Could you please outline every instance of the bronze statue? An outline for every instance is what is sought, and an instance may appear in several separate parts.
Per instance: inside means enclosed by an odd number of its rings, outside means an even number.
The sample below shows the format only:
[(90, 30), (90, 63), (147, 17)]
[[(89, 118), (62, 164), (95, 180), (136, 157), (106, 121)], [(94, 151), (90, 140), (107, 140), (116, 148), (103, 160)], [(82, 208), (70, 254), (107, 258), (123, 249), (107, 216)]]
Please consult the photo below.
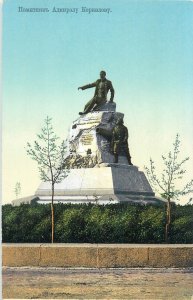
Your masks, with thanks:
[(114, 155), (115, 161), (113, 162), (118, 163), (118, 157), (121, 153), (126, 155), (129, 165), (132, 165), (131, 160), (131, 158), (128, 145), (128, 132), (127, 127), (123, 125), (123, 119), (121, 118), (119, 118), (116, 123), (115, 127), (113, 129), (112, 134), (112, 138), (111, 142), (112, 146), (112, 151)]
[(80, 115), (85, 114), (86, 114), (92, 110), (95, 107), (107, 102), (107, 96), (109, 89), (111, 93), (110, 102), (113, 102), (114, 96), (114, 90), (111, 81), (107, 80), (106, 77), (106, 73), (105, 71), (101, 71), (100, 74), (100, 79), (99, 79), (95, 82), (78, 88), (79, 91), (79, 89), (83, 90), (89, 88), (95, 87), (95, 93), (93, 98), (85, 105), (84, 110), (84, 111), (79, 113)]

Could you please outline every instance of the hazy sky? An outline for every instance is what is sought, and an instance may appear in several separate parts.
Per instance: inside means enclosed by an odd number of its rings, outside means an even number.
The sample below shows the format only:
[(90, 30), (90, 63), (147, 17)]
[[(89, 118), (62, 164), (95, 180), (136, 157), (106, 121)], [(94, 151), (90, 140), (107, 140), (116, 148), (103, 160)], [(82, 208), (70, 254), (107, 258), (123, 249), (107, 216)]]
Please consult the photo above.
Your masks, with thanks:
[[(159, 171), (161, 167), (161, 155), (167, 153), (172, 147), (176, 134), (180, 133), (181, 145), (181, 158), (190, 156), (190, 160), (187, 164), (186, 180), (193, 178), (193, 157), (192, 153), (193, 145), (193, 2), (183, 1), (142, 1), (114, 0), (98, 1), (81, 0), (77, 1), (5, 0), (3, 8), (3, 203), (7, 203), (15, 198), (14, 189), (16, 182), (20, 182), (22, 191), (21, 196), (33, 195), (40, 182), (36, 163), (27, 156), (25, 148), (27, 142), (32, 142), (36, 137), (47, 115), (53, 118), (53, 123), (56, 133), (62, 138), (66, 138), (71, 122), (78, 117), (78, 112), (82, 110), (86, 102), (93, 96), (94, 90), (78, 91), (76, 87), (95, 81), (98, 77), (101, 69), (107, 70), (107, 78), (111, 80), (115, 89), (115, 101), (117, 105), (117, 111), (125, 113), (125, 124), (128, 128), (130, 136), (129, 143), (133, 163), (143, 170), (144, 165), (148, 165), (150, 156), (155, 160)], [(93, 8), (110, 8), (111, 13), (90, 13), (82, 12), (82, 7)], [(50, 12), (19, 12), (17, 7), (30, 8), (48, 8)], [(78, 13), (52, 12), (53, 8), (78, 8)]]

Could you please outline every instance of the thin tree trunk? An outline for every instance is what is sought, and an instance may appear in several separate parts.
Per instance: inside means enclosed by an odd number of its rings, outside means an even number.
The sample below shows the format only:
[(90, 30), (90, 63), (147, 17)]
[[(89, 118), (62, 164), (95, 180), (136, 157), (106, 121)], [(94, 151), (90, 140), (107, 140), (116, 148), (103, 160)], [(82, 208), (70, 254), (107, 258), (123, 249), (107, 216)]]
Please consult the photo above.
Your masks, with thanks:
[(54, 185), (52, 185), (52, 192), (51, 207), (52, 221), (52, 243), (54, 243)]
[(169, 201), (167, 201), (166, 216), (166, 220), (165, 235), (165, 242), (168, 243), (169, 239), (170, 226), (171, 222), (171, 204), (170, 199), (166, 199)]

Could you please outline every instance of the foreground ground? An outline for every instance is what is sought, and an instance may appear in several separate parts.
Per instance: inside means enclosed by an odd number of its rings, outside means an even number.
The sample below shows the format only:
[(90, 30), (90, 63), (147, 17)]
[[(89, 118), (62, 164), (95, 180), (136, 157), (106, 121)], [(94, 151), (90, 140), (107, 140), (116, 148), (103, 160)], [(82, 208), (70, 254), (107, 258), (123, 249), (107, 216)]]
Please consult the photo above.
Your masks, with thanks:
[(75, 269), (53, 268), (6, 268), (3, 268), (3, 299), (8, 299), (12, 298), (17, 299), (139, 299), (150, 299), (155, 300), (159, 299), (170, 300), (185, 299), (189, 300), (193, 299), (193, 268), (187, 269), (99, 269)]

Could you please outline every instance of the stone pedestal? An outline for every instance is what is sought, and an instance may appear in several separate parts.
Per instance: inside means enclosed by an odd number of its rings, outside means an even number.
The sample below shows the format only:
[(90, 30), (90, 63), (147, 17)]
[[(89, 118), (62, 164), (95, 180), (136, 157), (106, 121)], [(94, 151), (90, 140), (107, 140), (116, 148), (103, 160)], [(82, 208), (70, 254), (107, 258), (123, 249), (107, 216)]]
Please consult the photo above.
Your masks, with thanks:
[[(114, 156), (112, 152), (111, 138), (112, 130), (118, 118), (123, 118), (124, 114), (115, 112), (116, 103), (106, 103), (94, 111), (80, 117), (72, 123), (67, 141), (68, 150), (65, 162), (63, 167), (68, 169), (68, 176), (60, 183), (55, 185), (55, 202), (74, 203), (86, 203), (91, 202), (101, 204), (125, 202), (131, 202), (147, 204), (148, 203), (157, 203), (162, 200), (156, 197), (143, 172), (139, 171), (138, 167), (129, 165), (127, 158), (124, 154), (119, 156), (118, 164), (114, 164)], [(37, 202), (44, 203), (51, 202), (51, 187), (49, 183), (42, 182), (36, 193), (40, 200)]]
[[(114, 163), (114, 156), (112, 153), (111, 148), (110, 135), (115, 124), (118, 119), (124, 117), (124, 114), (115, 111), (116, 105), (115, 103), (107, 103), (100, 106), (100, 110), (96, 110), (82, 116), (73, 122), (69, 132), (69, 136), (67, 140), (68, 152), (65, 164), (68, 168), (72, 169), (76, 168), (89, 168), (98, 167), (102, 163)], [(128, 164), (126, 156), (119, 156), (119, 163)], [(96, 133), (100, 130), (104, 131), (103, 135), (98, 133)]]
[[(70, 203), (89, 203), (106, 204), (124, 202), (129, 202), (145, 204), (151, 203), (154, 204), (161, 202), (161, 199), (155, 197), (155, 195), (150, 186), (143, 172), (139, 171), (137, 167), (121, 164), (103, 164), (100, 168), (71, 169), (67, 177), (60, 183), (55, 185), (55, 202)], [(41, 183), (36, 193), (39, 198), (39, 203), (48, 203), (51, 199), (51, 185), (47, 182), (45, 183)]]

